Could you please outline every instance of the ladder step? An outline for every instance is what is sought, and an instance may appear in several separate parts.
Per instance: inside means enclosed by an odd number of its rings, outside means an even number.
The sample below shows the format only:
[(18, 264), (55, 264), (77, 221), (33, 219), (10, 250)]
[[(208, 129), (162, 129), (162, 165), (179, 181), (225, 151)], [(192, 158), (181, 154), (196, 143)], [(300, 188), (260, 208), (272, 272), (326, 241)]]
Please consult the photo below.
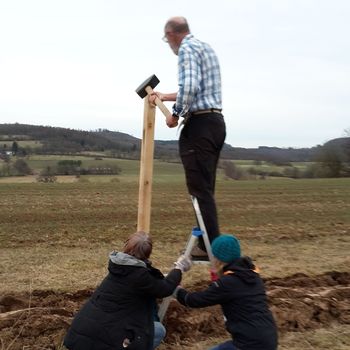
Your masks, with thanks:
[(192, 260), (192, 264), (195, 265), (199, 264), (200, 265), (210, 265), (210, 261), (206, 260)]

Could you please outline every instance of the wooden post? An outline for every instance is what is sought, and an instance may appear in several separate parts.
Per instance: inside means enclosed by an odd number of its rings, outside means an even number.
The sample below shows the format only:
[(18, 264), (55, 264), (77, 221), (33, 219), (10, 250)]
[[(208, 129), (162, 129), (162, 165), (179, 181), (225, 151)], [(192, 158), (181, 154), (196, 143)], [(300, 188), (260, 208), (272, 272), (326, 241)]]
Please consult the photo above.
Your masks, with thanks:
[(138, 211), (137, 230), (140, 231), (150, 232), (151, 208), (152, 187), (153, 167), (154, 145), (155, 110), (155, 106), (151, 105), (146, 97), (144, 100), (144, 109), (143, 132), (141, 151), (140, 167), (139, 188)]

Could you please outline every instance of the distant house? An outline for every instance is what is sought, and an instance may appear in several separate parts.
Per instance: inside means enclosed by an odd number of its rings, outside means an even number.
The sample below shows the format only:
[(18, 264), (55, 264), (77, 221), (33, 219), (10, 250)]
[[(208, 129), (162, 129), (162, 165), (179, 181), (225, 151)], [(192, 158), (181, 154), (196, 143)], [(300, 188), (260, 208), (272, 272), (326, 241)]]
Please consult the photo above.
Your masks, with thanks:
[(0, 159), (6, 160), (7, 159), (12, 156), (13, 156), (13, 152), (11, 151), (0, 151)]

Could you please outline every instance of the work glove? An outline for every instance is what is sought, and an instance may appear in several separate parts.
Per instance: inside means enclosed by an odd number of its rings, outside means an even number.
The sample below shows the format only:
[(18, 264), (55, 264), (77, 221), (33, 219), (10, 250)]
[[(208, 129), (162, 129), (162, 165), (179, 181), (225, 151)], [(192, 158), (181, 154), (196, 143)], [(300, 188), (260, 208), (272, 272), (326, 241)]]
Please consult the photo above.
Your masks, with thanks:
[(189, 271), (192, 265), (192, 261), (187, 257), (185, 255), (181, 255), (175, 263), (174, 262), (175, 268), (176, 268), (180, 269), (182, 272), (186, 272)]

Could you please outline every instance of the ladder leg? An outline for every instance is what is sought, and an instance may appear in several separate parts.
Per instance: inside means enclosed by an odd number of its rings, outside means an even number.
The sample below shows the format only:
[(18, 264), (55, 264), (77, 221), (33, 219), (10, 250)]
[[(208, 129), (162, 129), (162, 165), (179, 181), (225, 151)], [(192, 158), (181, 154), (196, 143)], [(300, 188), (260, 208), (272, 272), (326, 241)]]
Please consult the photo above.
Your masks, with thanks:
[[(212, 253), (211, 246), (206, 229), (202, 215), (199, 206), (197, 199), (193, 196), (191, 196), (192, 202), (197, 220), (200, 230), (193, 229), (190, 237), (187, 243), (186, 248), (184, 254), (185, 256), (190, 257), (192, 250), (200, 235), (201, 235), (204, 241), (208, 256), (211, 266), (211, 273), (212, 279), (216, 277), (216, 272), (214, 258)], [(158, 315), (161, 323), (163, 320), (170, 303), (173, 296), (168, 297), (164, 298), (159, 308)]]
[(191, 196), (192, 202), (197, 220), (201, 230), (202, 230), (203, 234), (202, 235), (207, 252), (209, 260), (211, 264), (212, 268), (215, 268), (215, 264), (214, 259), (211, 248), (211, 246), (207, 232), (202, 215), (200, 209), (197, 198), (193, 196)]
[(160, 322), (163, 322), (164, 317), (169, 306), (170, 302), (173, 297), (171, 296), (164, 298), (159, 308), (158, 312), (158, 316), (160, 320)]
[(192, 233), (188, 242), (186, 246), (186, 248), (184, 254), (185, 256), (190, 258), (192, 250), (196, 242), (197, 242), (198, 236), (195, 235), (192, 230)]
[[(163, 321), (164, 317), (169, 306), (170, 302), (173, 297), (172, 294), (171, 296), (164, 298), (161, 304), (160, 305), (158, 312), (158, 316), (161, 322)], [(190, 257), (191, 253), (192, 250), (198, 238), (198, 235), (193, 229), (190, 237), (187, 243), (186, 248), (184, 254), (186, 257)]]

